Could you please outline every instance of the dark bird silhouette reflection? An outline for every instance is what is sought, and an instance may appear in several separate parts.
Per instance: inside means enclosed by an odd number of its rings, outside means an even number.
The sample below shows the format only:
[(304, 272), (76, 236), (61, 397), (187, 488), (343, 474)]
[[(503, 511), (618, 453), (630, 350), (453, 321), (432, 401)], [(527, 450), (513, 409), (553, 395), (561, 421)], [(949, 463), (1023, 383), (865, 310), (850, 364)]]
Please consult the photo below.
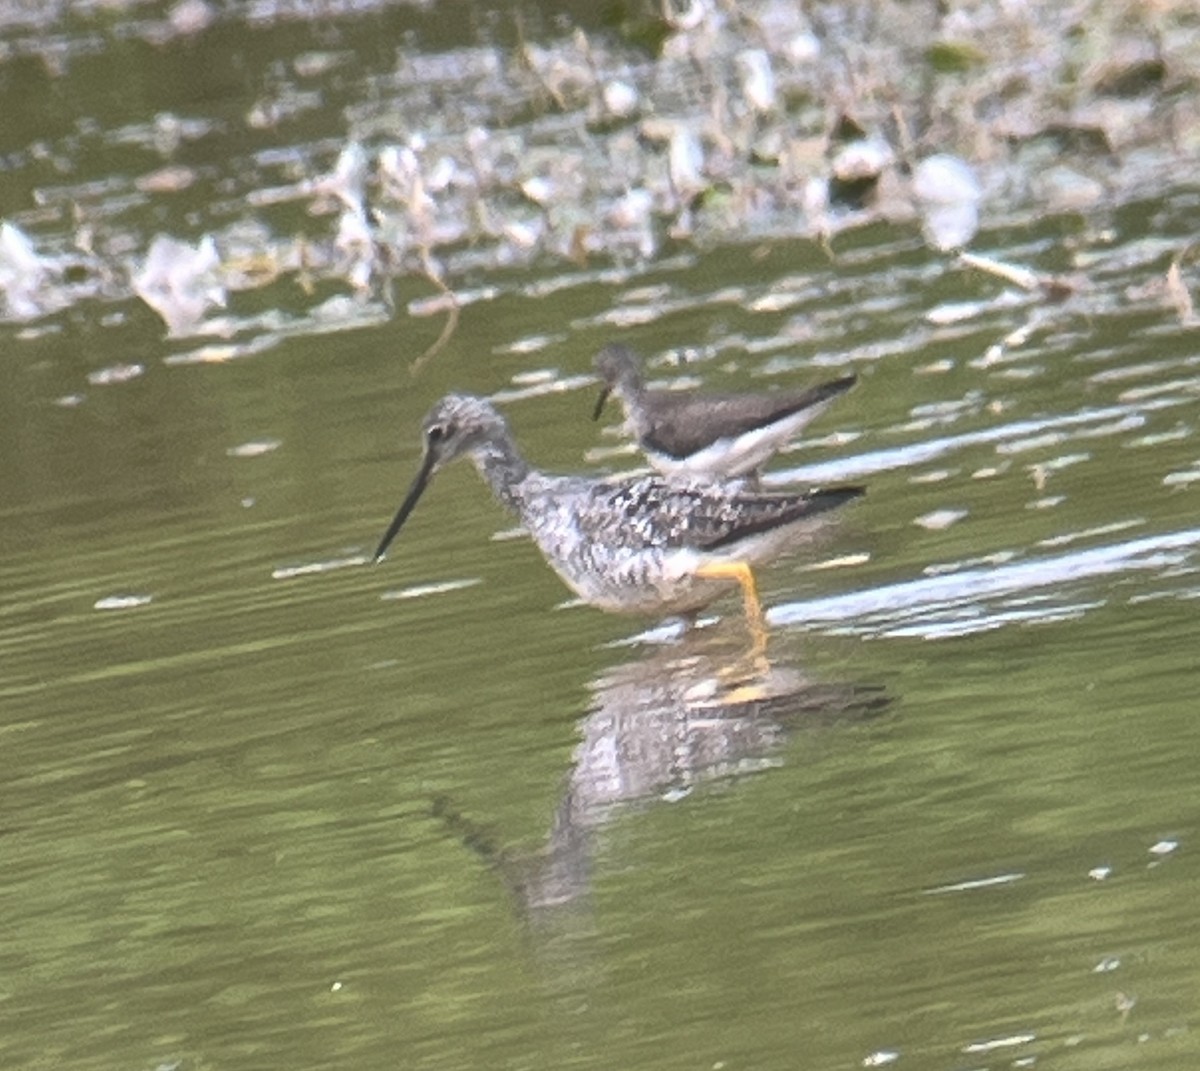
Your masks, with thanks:
[(536, 852), (517, 855), (496, 847), (496, 839), (441, 798), (434, 810), (462, 842), (491, 865), (512, 893), (518, 913), (535, 929), (555, 928), (586, 912), (599, 831), (617, 812), (658, 800), (678, 798), (702, 783), (748, 774), (780, 764), (787, 739), (796, 731), (868, 718), (880, 712), (889, 702), (878, 686), (814, 681), (798, 667), (776, 663), (748, 680), (728, 680), (731, 647), (727, 638), (689, 632), (681, 642), (604, 671), (592, 684), (591, 711), (579, 722), (580, 740), (545, 842)]

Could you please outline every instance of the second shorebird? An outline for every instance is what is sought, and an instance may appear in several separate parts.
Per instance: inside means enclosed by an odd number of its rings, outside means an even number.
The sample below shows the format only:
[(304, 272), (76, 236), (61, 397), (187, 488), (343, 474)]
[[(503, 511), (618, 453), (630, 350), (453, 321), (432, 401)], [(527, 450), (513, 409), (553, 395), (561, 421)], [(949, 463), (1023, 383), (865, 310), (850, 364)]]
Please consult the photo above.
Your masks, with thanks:
[(857, 377), (849, 375), (802, 390), (787, 390), (744, 393), (706, 393), (645, 388), (639, 358), (627, 346), (612, 344), (600, 350), (593, 363), (604, 384), (592, 417), (598, 419), (610, 394), (615, 395), (623, 407), (627, 425), (651, 464), (665, 475), (686, 475), (711, 478), (758, 477), (765, 463), (836, 398), (854, 385)]
[(756, 657), (765, 651), (767, 631), (751, 568), (811, 539), (821, 524), (823, 514), (862, 495), (860, 487), (840, 487), (801, 493), (766, 493), (748, 490), (742, 482), (669, 481), (657, 476), (617, 476), (605, 478), (546, 474), (531, 467), (519, 452), (504, 419), (488, 401), (472, 396), (450, 394), (438, 402), (424, 419), (424, 456), (413, 483), (373, 554), (380, 561), (435, 473), (458, 456), (468, 456), (501, 503), (516, 513), (551, 567), (583, 601), (609, 611), (662, 615), (692, 615), (735, 585), (740, 586)]

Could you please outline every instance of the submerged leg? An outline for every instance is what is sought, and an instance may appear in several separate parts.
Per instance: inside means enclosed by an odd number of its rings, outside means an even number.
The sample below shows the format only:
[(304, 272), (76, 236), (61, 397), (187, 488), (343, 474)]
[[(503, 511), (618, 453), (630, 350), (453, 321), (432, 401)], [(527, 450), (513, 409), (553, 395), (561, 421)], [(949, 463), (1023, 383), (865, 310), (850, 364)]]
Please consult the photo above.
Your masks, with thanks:
[(767, 626), (751, 568), (746, 562), (740, 561), (708, 562), (699, 566), (695, 572), (698, 577), (709, 579), (731, 579), (736, 581), (742, 589), (745, 616), (752, 640), (751, 655), (757, 662), (764, 656), (767, 644)]

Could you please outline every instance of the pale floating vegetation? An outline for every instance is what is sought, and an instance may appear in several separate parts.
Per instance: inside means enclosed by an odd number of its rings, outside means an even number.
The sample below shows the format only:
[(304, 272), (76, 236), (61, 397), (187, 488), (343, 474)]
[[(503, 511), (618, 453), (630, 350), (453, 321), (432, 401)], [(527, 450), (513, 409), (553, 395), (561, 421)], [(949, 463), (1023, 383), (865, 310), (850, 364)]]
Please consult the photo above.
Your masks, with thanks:
[(29, 319), (42, 315), (46, 310), (39, 297), (55, 273), (53, 264), (37, 253), (29, 237), (18, 227), (8, 222), (0, 223), (0, 292), (3, 296), (6, 315), (14, 319)]
[(1195, 244), (1190, 244), (1175, 255), (1167, 272), (1165, 282), (1167, 293), (1175, 309), (1181, 325), (1188, 327), (1200, 326), (1200, 318), (1196, 313), (1191, 293), (1183, 274), (1183, 266), (1185, 261), (1195, 261), (1196, 249)]
[(210, 308), (225, 306), (226, 293), (218, 275), (221, 260), (212, 236), (205, 236), (195, 246), (160, 233), (152, 242), (145, 260), (132, 277), (133, 291), (162, 318), (171, 337), (185, 336), (198, 328)]
[(935, 250), (944, 251), (963, 248), (974, 238), (979, 226), (979, 207), (983, 193), (975, 173), (966, 162), (951, 154), (936, 154), (921, 161), (913, 173), (913, 191), (921, 207), (923, 225), (927, 241)]
[[(0, 319), (20, 322), (36, 320), (66, 308), (84, 298), (94, 296), (102, 289), (97, 266), (86, 250), (41, 251), (27, 232), (11, 220), (0, 223)], [(28, 328), (17, 337), (34, 338), (41, 334)]]
[[(1195, 105), (1200, 29), (1184, 9), (1169, 5), (957, 5), (946, 11), (888, 2), (848, 11), (841, 4), (695, 0), (649, 7), (609, 33), (572, 29), (532, 42), (514, 13), (519, 41), (510, 48), (483, 42), (432, 55), (399, 49), (394, 68), (358, 73), (347, 51), (307, 52), (278, 67), (240, 121), (246, 131), (278, 131), (301, 115), (329, 109), (329, 78), (353, 93), (339, 111), (343, 135), (235, 155), (215, 177), (177, 157), (189, 144), (226, 135), (230, 120), (159, 113), (151, 121), (93, 133), (103, 144), (151, 153), (160, 161), (127, 176), (37, 188), (33, 210), (0, 224), (0, 316), (35, 321), (89, 296), (115, 301), (136, 293), (161, 317), (172, 340), (221, 336), (227, 352), (202, 341), (195, 355), (170, 353), (181, 364), (262, 353), (243, 338), (350, 329), (398, 317), (442, 316), (441, 328), (411, 365), (417, 369), (449, 340), (467, 303), (640, 274), (721, 242), (818, 241), (832, 251), (845, 231), (883, 220), (922, 235), (949, 267), (984, 272), (1026, 296), (1031, 312), (1086, 291), (1084, 275), (1054, 276), (968, 248), (988, 228), (1032, 211), (1070, 213), (1145, 196), (1148, 184), (1190, 180), (1200, 149), (1200, 111)], [(290, 17), (269, 4), (240, 9), (182, 0), (162, 18), (130, 19), (123, 33), (159, 44), (240, 20), (257, 27)], [(216, 177), (219, 194), (199, 217), (168, 219), (157, 238), (137, 232), (134, 213), (206, 187)], [(1191, 251), (1175, 249), (1172, 264), (1139, 299), (1159, 301), (1190, 326), (1197, 321), (1186, 276)], [(297, 314), (295, 294), (271, 294), (277, 316), (238, 314), (235, 294), (293, 286), (314, 308)], [(16, 45), (61, 73), (77, 43), (33, 35)], [(982, 315), (996, 308), (984, 299), (931, 312), (931, 323)], [(799, 292), (746, 297), (754, 309), (772, 313), (803, 303)], [(667, 316), (670, 304), (648, 304), (629, 317)], [(70, 173), (70, 150), (52, 147), (59, 170)], [(1112, 266), (1082, 254), (1078, 273)], [(535, 284), (508, 269), (532, 267), (543, 274)], [(353, 14), (355, 4), (334, 2), (327, 14)]]

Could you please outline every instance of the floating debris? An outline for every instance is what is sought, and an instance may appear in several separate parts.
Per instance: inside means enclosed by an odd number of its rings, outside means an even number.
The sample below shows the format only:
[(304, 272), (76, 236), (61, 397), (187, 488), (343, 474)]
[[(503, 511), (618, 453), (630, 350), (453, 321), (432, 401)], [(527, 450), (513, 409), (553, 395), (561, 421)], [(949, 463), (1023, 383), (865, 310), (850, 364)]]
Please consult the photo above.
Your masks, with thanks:
[[(1185, 174), (1200, 147), (1199, 128), (1177, 95), (1187, 92), (1192, 29), (1175, 14), (1137, 12), (1119, 23), (1044, 2), (1011, 5), (1004, 19), (956, 9), (931, 36), (895, 5), (872, 19), (834, 19), (774, 0), (732, 6), (708, 0), (672, 0), (652, 20), (652, 30), (584, 33), (561, 22), (510, 49), (486, 35), (432, 56), (404, 41), (399, 63), (353, 66), (349, 51), (302, 52), (273, 64), (261, 101), (240, 107), (252, 130), (213, 116), (179, 117), (167, 112), (109, 132), (90, 119), (74, 134), (10, 154), (8, 168), (31, 171), (35, 210), (20, 223), (59, 224), (53, 247), (74, 252), (44, 257), (12, 222), (0, 234), (0, 309), (13, 318), (34, 318), (88, 293), (119, 300), (130, 289), (118, 259), (149, 244), (134, 219), (174, 219), (192, 229), (238, 220), (190, 245), (153, 248), (134, 273), (133, 288), (163, 319), (171, 336), (241, 326), (204, 321), (230, 290), (264, 287), (289, 274), (308, 298), (325, 282), (349, 288), (358, 300), (390, 298), (399, 280), (436, 279), (445, 294), (467, 285), (508, 293), (591, 280), (594, 261), (637, 272), (672, 239), (706, 249), (726, 239), (821, 237), (885, 220), (902, 228), (918, 217), (931, 246), (958, 250), (975, 236), (982, 190), (1003, 190), (1012, 212), (1115, 203), (1145, 196), (1143, 176)], [(209, 0), (177, 0), (165, 19), (146, 19), (132, 32), (163, 41), (193, 28), (273, 25), (278, 5), (218, 5)], [(158, 154), (161, 165), (71, 183), (41, 178), (77, 166), (77, 137)], [(1075, 294), (1081, 282), (979, 257), (962, 265), (991, 272), (1036, 298), (1060, 300)], [(1154, 263), (1155, 301), (1171, 300), (1184, 324), (1194, 319), (1183, 260), (1169, 272)], [(233, 135), (234, 155), (202, 165), (177, 158), (189, 142)], [(287, 140), (254, 134), (319, 109), (321, 134)], [(1062, 244), (1077, 265), (1113, 269), (1089, 238)], [(511, 268), (541, 259), (565, 268), (555, 280), (532, 284)], [(234, 252), (229, 234), (249, 219), (264, 232), (260, 249)], [(397, 285), (389, 318), (423, 310)], [(802, 298), (790, 295), (762, 298), (762, 311), (785, 309)], [(447, 98), (471, 102), (460, 114), (436, 107)], [(104, 52), (111, 44), (103, 34), (83, 47)], [(975, 79), (945, 78), (944, 70), (971, 70)], [(270, 295), (274, 309), (293, 308), (282, 295)], [(297, 315), (297, 334), (319, 322)], [(292, 202), (293, 212), (255, 211)], [(920, 158), (930, 143), (945, 150)], [(1173, 253), (1179, 241), (1156, 240)]]
[(1031, 184), (1034, 195), (1043, 205), (1046, 210), (1052, 212), (1082, 211), (1098, 204), (1105, 198), (1107, 192), (1103, 184), (1074, 168), (1059, 164), (1048, 168), (1035, 175)]
[(1012, 264), (995, 258), (964, 252), (958, 253), (958, 260), (962, 265), (998, 277), (1027, 291), (1040, 293), (1054, 300), (1062, 300), (1076, 292), (1081, 285), (1078, 280), (1060, 276), (1043, 275), (1021, 265)]
[(6, 221), (0, 224), (0, 296), (3, 300), (2, 309), (5, 316), (18, 320), (33, 319), (60, 305), (60, 301), (48, 300), (47, 291), (53, 292), (51, 284), (61, 274), (61, 269), (55, 261), (39, 255), (28, 236), (17, 226)]
[(1187, 327), (1196, 326), (1200, 321), (1196, 314), (1191, 294), (1182, 274), (1182, 264), (1192, 251), (1193, 247), (1189, 244), (1173, 258), (1166, 276), (1166, 284), (1167, 292), (1175, 307), (1181, 325)]
[[(1114, 1006), (1123, 1024), (1126, 1022), (1131, 1012), (1137, 1003), (1137, 998), (1133, 995), (1118, 991), (1114, 997)], [(1149, 1040), (1149, 1034), (1143, 1033), (1138, 1036), (1139, 1043)]]
[(346, 209), (361, 216), (365, 214), (366, 185), (370, 162), (366, 151), (357, 142), (351, 142), (341, 150), (332, 172), (316, 179), (312, 185), (312, 191), (316, 194), (333, 197), (340, 201)]
[(921, 161), (913, 173), (913, 191), (922, 209), (922, 221), (926, 239), (933, 248), (942, 251), (964, 248), (974, 237), (979, 225), (979, 204), (982, 198), (982, 190), (974, 172), (961, 158), (948, 154), (937, 154)]
[(883, 170), (894, 162), (895, 156), (889, 145), (878, 139), (862, 138), (850, 142), (840, 149), (834, 157), (831, 167), (833, 176), (841, 183), (852, 183), (877, 180)]
[(683, 122), (676, 122), (670, 125), (668, 137), (668, 174), (671, 188), (681, 209), (689, 207), (692, 201), (708, 187), (708, 182), (703, 176), (704, 152), (696, 132), (690, 124)]
[(207, 234), (195, 247), (160, 233), (152, 242), (145, 262), (133, 277), (133, 289), (166, 323), (170, 337), (184, 336), (194, 331), (211, 307), (224, 307), (226, 300), (225, 290), (219, 278), (220, 259), (213, 238)]
[(762, 114), (774, 111), (778, 105), (775, 76), (768, 53), (764, 49), (755, 48), (739, 51), (735, 57), (735, 63), (740, 75), (742, 96), (754, 112)]
[(1100, 865), (1090, 869), (1087, 876), (1094, 881), (1103, 881), (1108, 879), (1113, 873), (1113, 868), (1108, 865)]
[(1000, 278), (1019, 287), (1024, 290), (1031, 291), (1037, 290), (1041, 284), (1041, 277), (1035, 272), (1023, 266), (1012, 264), (990, 257), (964, 252), (959, 254), (959, 261), (966, 266)]
[(612, 79), (604, 83), (601, 92), (601, 99), (605, 118), (613, 120), (627, 119), (635, 115), (640, 109), (640, 97), (636, 88), (628, 82), (618, 79)]
[(338, 255), (336, 269), (356, 291), (363, 292), (368, 291), (376, 268), (376, 246), (371, 227), (363, 208), (347, 206), (341, 213), (334, 243), (334, 248)]

